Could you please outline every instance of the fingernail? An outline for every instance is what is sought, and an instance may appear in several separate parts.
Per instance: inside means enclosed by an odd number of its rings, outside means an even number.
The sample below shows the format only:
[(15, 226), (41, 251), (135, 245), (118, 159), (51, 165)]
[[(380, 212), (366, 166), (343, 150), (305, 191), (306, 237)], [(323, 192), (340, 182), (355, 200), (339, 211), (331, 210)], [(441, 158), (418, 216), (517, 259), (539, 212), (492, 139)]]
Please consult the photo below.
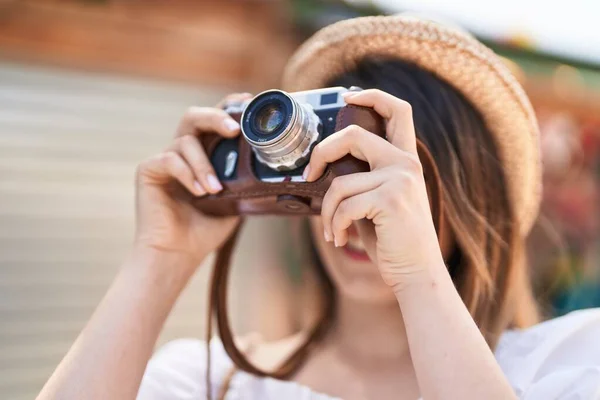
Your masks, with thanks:
[(356, 95), (358, 93), (354, 92), (345, 92), (341, 94), (344, 99), (350, 98)]
[(340, 247), (340, 243), (339, 243), (337, 238), (334, 238), (334, 243), (335, 247)]
[(311, 164), (307, 165), (303, 172), (302, 176), (305, 181), (306, 181), (308, 176), (309, 176), (310, 170), (310, 165)]
[(194, 181), (194, 186), (197, 191), (198, 196), (199, 195), (202, 195), (206, 193), (205, 189), (203, 187), (198, 181)]
[(207, 181), (210, 187), (216, 192), (221, 191), (223, 188), (217, 177), (211, 174), (210, 173), (207, 177)]
[(326, 242), (331, 242), (331, 238), (328, 232), (326, 231), (328, 230), (324, 230), (324, 237)]
[(240, 125), (235, 120), (231, 119), (225, 119), (224, 123), (225, 127), (227, 130), (232, 132), (236, 131), (240, 129)]

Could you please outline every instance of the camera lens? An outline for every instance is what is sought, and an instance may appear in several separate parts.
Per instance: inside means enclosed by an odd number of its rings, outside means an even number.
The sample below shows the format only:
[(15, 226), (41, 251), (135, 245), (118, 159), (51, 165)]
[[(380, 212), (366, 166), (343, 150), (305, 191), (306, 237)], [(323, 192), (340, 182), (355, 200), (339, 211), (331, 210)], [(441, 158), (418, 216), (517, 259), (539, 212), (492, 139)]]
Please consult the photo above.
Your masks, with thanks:
[(284, 112), (282, 109), (281, 104), (273, 103), (266, 103), (257, 113), (255, 118), (256, 126), (256, 130), (258, 134), (265, 135), (270, 135), (276, 130), (281, 127), (285, 117)]
[(273, 90), (273, 91), (264, 92), (255, 97), (248, 105), (244, 111), (242, 118), (242, 131), (248, 142), (256, 146), (260, 146), (264, 147), (279, 141), (287, 135), (288, 129), (293, 123), (297, 113), (297, 110), (293, 100), (283, 92)]
[(242, 133), (247, 142), (251, 145), (258, 160), (272, 169), (283, 171), (295, 169), (305, 164), (308, 159), (312, 146), (318, 141), (320, 134), (320, 120), (309, 105), (296, 102), (293, 97), (282, 91), (276, 90), (270, 90), (257, 95), (248, 105), (244, 111), (241, 121)]

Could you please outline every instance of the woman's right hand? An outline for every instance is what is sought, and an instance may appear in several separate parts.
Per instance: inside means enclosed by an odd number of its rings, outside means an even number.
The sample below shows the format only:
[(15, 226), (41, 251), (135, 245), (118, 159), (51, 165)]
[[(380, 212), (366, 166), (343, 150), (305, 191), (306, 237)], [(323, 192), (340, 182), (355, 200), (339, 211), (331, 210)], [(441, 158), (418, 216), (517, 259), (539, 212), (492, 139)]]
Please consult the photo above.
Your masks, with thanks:
[[(205, 256), (220, 246), (232, 232), (238, 221), (238, 217), (224, 217), (220, 218), (205, 216), (190, 204), (191, 195), (198, 196), (218, 193), (222, 188), (197, 136), (208, 133), (216, 133), (228, 138), (237, 136), (240, 132), (239, 124), (220, 108), (191, 107), (181, 120), (173, 142), (165, 151), (143, 162), (138, 166), (136, 180), (136, 227), (135, 246), (155, 250), (183, 255), (196, 267)], [(229, 95), (223, 102), (242, 101), (252, 97), (249, 93)], [(177, 195), (172, 184), (177, 181), (189, 192), (186, 196)]]

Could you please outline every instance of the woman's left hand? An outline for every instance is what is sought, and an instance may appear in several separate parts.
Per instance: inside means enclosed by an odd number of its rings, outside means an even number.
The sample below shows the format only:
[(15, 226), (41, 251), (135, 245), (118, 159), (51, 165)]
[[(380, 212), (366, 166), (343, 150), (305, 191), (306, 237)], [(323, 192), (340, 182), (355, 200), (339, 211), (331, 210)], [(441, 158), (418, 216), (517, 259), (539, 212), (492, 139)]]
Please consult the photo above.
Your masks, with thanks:
[(344, 96), (347, 103), (372, 108), (386, 120), (386, 128), (388, 141), (356, 125), (349, 126), (326, 138), (315, 147), (304, 173), (306, 181), (314, 181), (323, 174), (327, 165), (349, 154), (369, 163), (371, 171), (336, 177), (321, 203), (325, 240), (334, 242), (336, 246), (346, 245), (348, 238), (347, 230), (354, 221), (360, 221), (357, 225), (362, 240), (371, 259), (378, 267), (385, 282), (396, 291), (443, 261), (434, 226), (421, 164), (418, 157), (415, 132), (410, 104), (380, 90), (371, 89), (355, 93), (351, 92)]

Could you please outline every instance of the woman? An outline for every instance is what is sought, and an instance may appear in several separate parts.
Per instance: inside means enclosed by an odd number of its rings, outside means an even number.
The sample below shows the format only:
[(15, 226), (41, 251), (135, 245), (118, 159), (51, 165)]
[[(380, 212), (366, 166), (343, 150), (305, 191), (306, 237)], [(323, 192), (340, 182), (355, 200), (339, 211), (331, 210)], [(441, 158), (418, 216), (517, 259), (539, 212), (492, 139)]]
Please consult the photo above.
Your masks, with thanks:
[[(372, 108), (386, 120), (387, 141), (353, 125), (319, 143), (303, 173), (307, 181), (316, 180), (328, 164), (348, 154), (370, 163), (371, 171), (338, 178), (324, 197), (321, 216), (309, 220), (317, 256), (335, 290), (335, 316), (329, 329), (287, 381), (256, 377), (241, 371), (231, 376), (232, 366), (219, 342), (212, 340), (211, 382), (204, 382), (207, 355), (200, 341), (182, 340), (168, 344), (148, 363), (156, 338), (179, 293), (205, 257), (223, 243), (236, 226), (237, 218), (210, 218), (171, 196), (165, 185), (177, 180), (197, 197), (223, 190), (195, 136), (212, 131), (229, 138), (239, 134), (239, 125), (219, 108), (193, 108), (183, 117), (172, 146), (139, 166), (137, 180), (137, 235), (131, 254), (94, 315), (38, 398), (139, 399), (201, 399), (221, 393), (229, 399), (417, 399), (598, 398), (600, 394), (600, 346), (580, 347), (600, 335), (600, 318), (595, 311), (582, 312), (523, 331), (504, 331), (536, 324), (537, 317), (522, 256), (523, 241), (538, 211), (540, 174), (536, 122), (526, 96), (496, 56), (465, 33), (422, 20), (399, 16), (355, 19), (338, 23), (315, 35), (292, 57), (284, 78), (284, 89), (295, 90), (337, 85), (371, 88), (344, 96), (348, 104)], [(430, 149), (441, 176), (448, 228), (437, 238), (417, 149), (417, 138)], [(248, 357), (261, 364), (276, 365), (295, 343), (291, 339), (272, 344), (253, 342)], [(229, 100), (245, 99), (249, 95), (234, 95)]]

